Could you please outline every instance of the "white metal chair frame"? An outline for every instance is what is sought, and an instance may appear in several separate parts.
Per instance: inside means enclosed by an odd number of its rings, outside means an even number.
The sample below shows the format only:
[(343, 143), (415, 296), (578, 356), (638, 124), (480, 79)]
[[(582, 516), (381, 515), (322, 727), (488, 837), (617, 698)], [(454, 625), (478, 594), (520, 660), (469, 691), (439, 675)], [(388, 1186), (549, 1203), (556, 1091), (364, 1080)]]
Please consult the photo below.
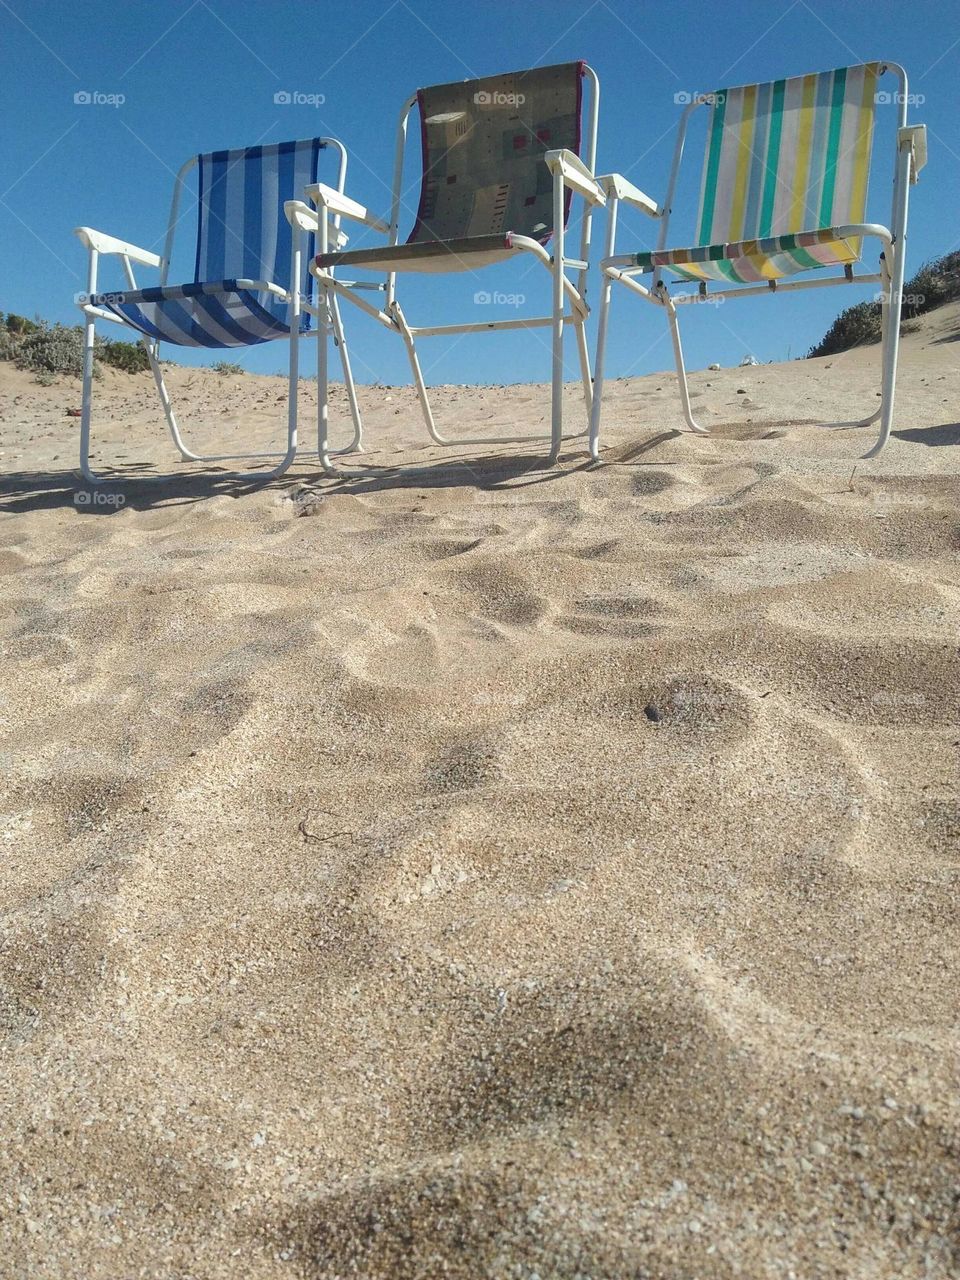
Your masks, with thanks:
[[(133, 263), (160, 269), (160, 286), (166, 286), (185, 181), (198, 162), (196, 154), (185, 162), (176, 175), (162, 256), (88, 227), (77, 227), (75, 232), (89, 252), (86, 293), (78, 295), (77, 302), (85, 318), (81, 420), (80, 471), (88, 482), (101, 483), (112, 478), (93, 472), (89, 460), (96, 319), (105, 319), (126, 329), (133, 328), (111, 312), (89, 303), (88, 299), (97, 292), (99, 258), (105, 254), (120, 257), (129, 289), (138, 290)], [(298, 451), (297, 411), (299, 371), (299, 319), (302, 308), (316, 315), (318, 309), (300, 294), (299, 288), (284, 287), (272, 281), (237, 280), (237, 288), (270, 292), (289, 303), (289, 347), (287, 441), (284, 453), (197, 454), (184, 441), (163, 376), (159, 355), (160, 342), (136, 331), (148, 359), (157, 388), (169, 433), (182, 459), (193, 462), (280, 460), (268, 470), (228, 473), (236, 478), (266, 480), (282, 475), (290, 466)], [(338, 342), (354, 427), (353, 440), (337, 453), (361, 449), (362, 425), (344, 333), (335, 298), (330, 308), (330, 322)], [(302, 226), (292, 218), (289, 200), (284, 209), (292, 224), (290, 283), (299, 282), (302, 265)], [(337, 190), (342, 193), (346, 180), (347, 152), (340, 140), (324, 137), (320, 143), (339, 152)], [(346, 236), (339, 230), (340, 216), (335, 217), (332, 230), (336, 243), (346, 243)]]
[[(885, 61), (880, 72), (892, 72), (899, 82), (898, 100), (897, 150), (890, 229), (875, 223), (846, 225), (838, 229), (841, 237), (875, 237), (881, 241), (880, 267), (877, 273), (855, 275), (851, 264), (842, 275), (794, 281), (771, 280), (766, 283), (714, 290), (714, 296), (729, 298), (849, 284), (881, 283), (882, 367), (881, 406), (869, 416), (858, 421), (822, 424), (834, 428), (866, 427), (880, 419), (881, 426), (877, 441), (863, 458), (876, 457), (888, 440), (892, 424), (907, 240), (908, 187), (915, 182), (926, 161), (926, 126), (907, 124), (907, 75), (901, 66)], [(643, 272), (632, 255), (615, 255), (618, 205), (622, 201), (661, 221), (657, 250), (665, 249), (686, 133), (692, 112), (713, 99), (709, 93), (694, 97), (681, 117), (665, 199), (660, 206), (618, 173), (598, 178), (606, 193), (608, 211), (604, 252), (600, 263), (602, 276), (590, 434), (590, 455), (598, 461), (606, 339), (613, 282), (617, 281), (646, 300), (666, 310), (671, 333), (684, 418), (692, 433), (710, 434), (693, 416), (679, 330), (677, 306), (701, 303), (709, 294), (706, 282), (694, 293), (670, 294), (661, 276), (670, 266), (655, 267), (649, 289), (632, 277)]]
[[(550, 440), (547, 466), (558, 458), (562, 440), (563, 326), (574, 324), (588, 424), (594, 399), (585, 326), (589, 310), (586, 300), (593, 206), (606, 204), (606, 194), (594, 177), (598, 129), (599, 81), (595, 71), (584, 63), (584, 75), (591, 81), (590, 108), (586, 133), (586, 162), (567, 149), (546, 152), (544, 158), (553, 176), (553, 253), (531, 237), (514, 234), (511, 245), (534, 254), (553, 276), (552, 310), (549, 316), (437, 326), (410, 326), (396, 297), (396, 271), (387, 272), (383, 283), (335, 279), (332, 271), (311, 266), (329, 315), (321, 307), (318, 326), (318, 452), (324, 472), (331, 476), (343, 475), (332, 462), (328, 443), (327, 342), (332, 328), (336, 337), (335, 299), (344, 297), (404, 341), (427, 431), (435, 443), (446, 446), (483, 445)], [(450, 439), (437, 430), (415, 345), (419, 337), (550, 326), (552, 333), (552, 403), (551, 434)], [(390, 220), (388, 224), (342, 193), (324, 184), (312, 184), (305, 193), (316, 208), (299, 201), (295, 209), (303, 228), (317, 232), (320, 254), (327, 253), (331, 234), (331, 218), (356, 220), (386, 236), (388, 246), (398, 245), (403, 188), (402, 183), (408, 118), (418, 99), (415, 93), (403, 103), (397, 131)], [(585, 200), (578, 257), (566, 257), (564, 205), (567, 188)], [(360, 289), (384, 292), (385, 303), (379, 308), (357, 294)], [(576, 270), (576, 282), (566, 276), (567, 267)], [(565, 300), (569, 300), (571, 310), (564, 312)], [(585, 435), (589, 427), (574, 434)]]

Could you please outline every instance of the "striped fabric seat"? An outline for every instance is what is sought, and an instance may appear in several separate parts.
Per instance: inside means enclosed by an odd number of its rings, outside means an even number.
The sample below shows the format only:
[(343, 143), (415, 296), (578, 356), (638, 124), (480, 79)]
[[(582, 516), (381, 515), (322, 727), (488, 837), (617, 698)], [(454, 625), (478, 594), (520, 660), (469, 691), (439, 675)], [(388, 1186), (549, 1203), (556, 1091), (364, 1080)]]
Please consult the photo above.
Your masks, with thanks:
[[(354, 266), (396, 271), (464, 271), (508, 258), (520, 251), (511, 247), (510, 233), (530, 237), (544, 245), (553, 233), (552, 176), (543, 158), (547, 150), (564, 148), (580, 154), (583, 64), (576, 62), (429, 87), (418, 91), (423, 143), (423, 173), (416, 221), (407, 243), (378, 249), (328, 253), (317, 257), (317, 267)], [(566, 191), (565, 217), (569, 216), (571, 192)]]
[[(823, 228), (764, 239), (669, 250), (636, 253), (636, 263), (646, 271), (667, 267), (677, 276), (686, 280), (720, 280), (725, 282), (752, 283), (773, 280), (792, 274), (825, 266), (852, 263), (860, 257), (859, 239), (840, 237), (839, 228)], [(825, 250), (830, 255), (827, 261), (820, 259)]]
[[(244, 287), (234, 279), (215, 283), (157, 287), (128, 292), (91, 295), (90, 302), (112, 312), (136, 329), (154, 339), (182, 346), (200, 346), (213, 348), (244, 347), (288, 336), (290, 324), (260, 303), (263, 293)], [(309, 313), (301, 312), (300, 333), (306, 332)]]
[(883, 64), (868, 64), (724, 90), (707, 96), (710, 116), (701, 185), (697, 246), (637, 255), (637, 265), (649, 269), (668, 266), (683, 279), (743, 283), (770, 280), (823, 266), (845, 266), (860, 260), (861, 239), (839, 239), (834, 229), (864, 221), (872, 143), (877, 79)]
[[(289, 279), (292, 230), (283, 210), (284, 201), (298, 195), (306, 185), (317, 182), (319, 155), (325, 144), (318, 138), (210, 153), (198, 156), (199, 178), (198, 227), (194, 282), (188, 284), (93, 296), (91, 300), (147, 336), (178, 345), (218, 348), (254, 345), (289, 335), (288, 304), (284, 297), (256, 285), (270, 282), (286, 288)], [(312, 235), (303, 256), (303, 274), (298, 286), (302, 294), (309, 295), (311, 280), (307, 270), (313, 252)], [(300, 333), (307, 332), (311, 320), (306, 310), (300, 316)]]

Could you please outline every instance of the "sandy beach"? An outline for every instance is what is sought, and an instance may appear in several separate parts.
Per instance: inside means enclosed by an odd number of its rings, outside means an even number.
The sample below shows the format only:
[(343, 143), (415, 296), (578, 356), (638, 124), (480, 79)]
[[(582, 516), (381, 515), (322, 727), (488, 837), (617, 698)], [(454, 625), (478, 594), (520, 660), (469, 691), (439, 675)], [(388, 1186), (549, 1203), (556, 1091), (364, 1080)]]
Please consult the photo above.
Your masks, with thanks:
[[(44, 386), (0, 363), (0, 730), (0, 1165), (0, 1275), (64, 1280), (487, 1277), (522, 1280), (945, 1279), (960, 1274), (958, 1033), (960, 666), (960, 307), (932, 311), (903, 342), (894, 438), (877, 461), (858, 461), (874, 432), (820, 431), (809, 422), (860, 416), (877, 406), (879, 347), (817, 361), (693, 373), (695, 404), (714, 436), (684, 435), (672, 372), (609, 384), (602, 465), (591, 469), (577, 440), (549, 472), (525, 446), (441, 450), (427, 441), (410, 387), (360, 388), (369, 444), (353, 480), (325, 482), (306, 452), (284, 478), (261, 488), (180, 464), (162, 428), (151, 377), (106, 371), (96, 390), (101, 459), (117, 464), (119, 507), (75, 506), (78, 382)], [(283, 435), (284, 380), (173, 368), (169, 385), (192, 441), (260, 446)], [(549, 429), (548, 387), (438, 388), (437, 421), (453, 435)], [(405, 480), (363, 475), (363, 467), (421, 466)], [(303, 436), (309, 440), (316, 390), (303, 383)], [(336, 389), (334, 431), (346, 438), (345, 394)], [(569, 384), (567, 422), (583, 405)]]

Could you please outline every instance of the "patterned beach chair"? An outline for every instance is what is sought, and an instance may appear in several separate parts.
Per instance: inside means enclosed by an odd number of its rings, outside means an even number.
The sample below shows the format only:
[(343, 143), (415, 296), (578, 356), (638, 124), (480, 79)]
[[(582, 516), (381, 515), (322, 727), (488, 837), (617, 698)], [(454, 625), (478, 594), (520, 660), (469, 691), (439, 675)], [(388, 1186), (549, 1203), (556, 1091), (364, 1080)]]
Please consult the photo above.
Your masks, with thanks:
[[(719, 296), (726, 298), (832, 285), (881, 283), (882, 391), (880, 408), (862, 421), (827, 425), (863, 427), (880, 419), (879, 437), (867, 457), (880, 452), (889, 435), (892, 422), (905, 262), (908, 192), (927, 159), (925, 125), (907, 125), (907, 79), (902, 67), (879, 62), (697, 95), (682, 116), (666, 197), (661, 207), (616, 173), (600, 179), (608, 195), (608, 222), (604, 255), (590, 447), (593, 458), (598, 457), (604, 358), (612, 285), (616, 281), (665, 310), (670, 324), (684, 417), (692, 431), (707, 432), (693, 417), (679, 333), (677, 307)], [(670, 219), (686, 131), (692, 113), (705, 106), (709, 114), (695, 246), (667, 248)], [(891, 226), (864, 222), (876, 107), (879, 102), (897, 103), (896, 162)], [(617, 208), (621, 200), (660, 220), (658, 247), (655, 251), (615, 254)], [(879, 271), (855, 273), (867, 237), (881, 241)], [(877, 82), (884, 73), (892, 73), (898, 85), (896, 93), (878, 93)], [(698, 284), (696, 292), (670, 293), (665, 279)], [(796, 281), (787, 278), (814, 271), (819, 274)]]
[[(337, 189), (342, 192), (346, 171), (346, 151), (336, 139), (318, 138), (202, 154), (186, 161), (176, 177), (162, 256), (84, 226), (75, 231), (89, 252), (87, 291), (76, 299), (85, 317), (85, 329), (80, 468), (86, 480), (99, 481), (89, 462), (96, 319), (110, 320), (138, 333), (149, 360), (170, 434), (182, 457), (191, 461), (274, 460), (275, 466), (242, 474), (264, 479), (283, 473), (297, 452), (298, 340), (290, 341), (287, 446), (283, 454), (234, 454), (200, 455), (186, 447), (167, 391), (159, 359), (160, 343), (217, 349), (243, 348), (306, 333), (319, 309), (312, 299), (309, 269), (318, 221), (285, 206), (297, 192), (317, 181), (321, 154), (330, 147), (339, 155)], [(178, 285), (167, 284), (175, 232), (189, 174), (198, 169), (197, 230), (194, 281)], [(360, 445), (361, 424), (347, 350), (334, 298), (330, 322), (337, 333), (354, 424), (353, 448)], [(127, 285), (122, 291), (97, 292), (98, 268), (102, 254), (120, 257)], [(160, 268), (159, 287), (137, 288), (133, 264)], [(338, 219), (332, 233), (343, 241)]]
[[(321, 216), (320, 251), (312, 268), (325, 293), (348, 299), (404, 340), (427, 429), (437, 444), (491, 444), (495, 439), (449, 441), (436, 428), (414, 341), (425, 336), (546, 327), (552, 330), (552, 409), (549, 462), (559, 454), (562, 428), (563, 330), (568, 323), (575, 327), (584, 397), (589, 415), (592, 391), (584, 325), (587, 315), (585, 292), (592, 208), (606, 199), (594, 178), (599, 87), (595, 73), (581, 62), (422, 88), (403, 105), (398, 128), (391, 217), (388, 224), (369, 213), (364, 207), (318, 183), (307, 192)], [(546, 316), (424, 327), (410, 326), (396, 298), (396, 276), (403, 272), (474, 273), (486, 265), (525, 257), (539, 260), (553, 276), (552, 311)], [(423, 167), (419, 201), (412, 231), (404, 244), (399, 239), (407, 119), (416, 104), (420, 111)], [(363, 222), (388, 238), (384, 247), (340, 251), (326, 242), (326, 225), (334, 215)], [(363, 284), (334, 278), (334, 268), (383, 273), (383, 282), (371, 286), (383, 293), (382, 304), (376, 307), (360, 294)], [(567, 256), (564, 234), (574, 192), (586, 200), (577, 256)], [(583, 79), (592, 83), (584, 160), (580, 160)], [(321, 327), (319, 366), (321, 370), (321, 438), (325, 433), (326, 402), (323, 385), (327, 341)], [(511, 436), (495, 438), (510, 443), (547, 437)]]

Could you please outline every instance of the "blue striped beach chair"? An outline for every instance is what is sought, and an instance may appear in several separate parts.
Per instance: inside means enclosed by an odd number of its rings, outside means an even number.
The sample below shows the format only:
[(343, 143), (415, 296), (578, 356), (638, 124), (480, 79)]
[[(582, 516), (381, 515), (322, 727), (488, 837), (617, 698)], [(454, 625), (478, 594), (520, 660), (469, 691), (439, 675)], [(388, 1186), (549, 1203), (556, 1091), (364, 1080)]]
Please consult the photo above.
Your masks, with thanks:
[[(162, 256), (84, 226), (75, 231), (89, 252), (87, 291), (77, 299), (85, 318), (85, 333), (80, 468), (86, 480), (101, 480), (90, 468), (89, 454), (96, 320), (113, 321), (139, 334), (153, 373), (170, 434), (182, 457), (192, 461), (273, 460), (274, 466), (241, 474), (263, 479), (283, 474), (297, 453), (298, 341), (322, 310), (313, 297), (309, 268), (318, 221), (305, 215), (293, 198), (318, 178), (320, 155), (330, 147), (339, 155), (337, 189), (343, 190), (346, 172), (346, 150), (336, 139), (315, 138), (204, 154), (189, 159), (177, 173)], [(165, 385), (159, 358), (160, 343), (214, 349), (246, 348), (290, 336), (287, 448), (283, 454), (195, 454), (185, 443)], [(197, 227), (194, 280), (185, 284), (166, 283), (188, 176), (197, 169)], [(347, 349), (335, 298), (329, 312), (324, 308), (323, 322), (331, 324), (337, 337), (354, 424), (353, 448), (360, 446), (362, 429)], [(97, 291), (98, 266), (101, 255), (116, 255), (121, 261), (127, 282), (122, 291)], [(160, 285), (138, 289), (133, 264), (160, 268)], [(333, 233), (344, 242), (338, 221)]]
[[(513, 443), (546, 438), (518, 435), (470, 440), (445, 438), (435, 424), (416, 348), (417, 338), (503, 330), (550, 328), (553, 380), (549, 462), (556, 461), (562, 441), (563, 329), (570, 324), (575, 331), (586, 412), (580, 435), (587, 434), (592, 392), (585, 324), (588, 313), (585, 297), (592, 209), (606, 200), (592, 173), (596, 152), (599, 87), (596, 75), (585, 63), (575, 62), (421, 88), (403, 104), (397, 129), (392, 204), (389, 223), (376, 217), (361, 205), (317, 183), (307, 193), (321, 215), (320, 247), (312, 269), (327, 296), (346, 298), (404, 341), (426, 428), (439, 445)], [(426, 326), (410, 326), (397, 300), (396, 277), (403, 273), (476, 273), (498, 262), (530, 262), (532, 257), (552, 275), (552, 303), (549, 315)], [(408, 118), (414, 107), (419, 109), (423, 159), (419, 199), (408, 240), (400, 242), (400, 218), (406, 184), (402, 173)], [(327, 240), (324, 227), (331, 214), (355, 220), (381, 232), (387, 244), (343, 252)], [(573, 194), (584, 201), (578, 244), (570, 252), (567, 224)], [(324, 374), (327, 344), (318, 328), (321, 416), (326, 414)], [(379, 273), (382, 282), (335, 279), (334, 269)], [(376, 307), (358, 292), (365, 288), (382, 292), (383, 303)], [(581, 133), (584, 82), (590, 85), (586, 130)], [(474, 302), (491, 301), (481, 278)], [(332, 463), (324, 462), (328, 474), (337, 474)]]
[[(682, 116), (665, 201), (659, 206), (617, 173), (600, 179), (608, 195), (608, 222), (604, 254), (590, 446), (592, 457), (598, 458), (605, 349), (613, 282), (618, 282), (666, 311), (672, 335), (683, 413), (690, 430), (707, 433), (692, 415), (676, 308), (718, 297), (727, 298), (833, 285), (879, 283), (883, 326), (881, 407), (862, 421), (826, 425), (853, 427), (880, 421), (879, 438), (866, 456), (876, 456), (888, 439), (892, 423), (905, 261), (908, 191), (926, 160), (926, 126), (907, 124), (907, 78), (896, 63), (874, 63), (695, 95)], [(669, 228), (686, 132), (693, 112), (705, 106), (709, 115), (694, 246), (668, 248)], [(897, 103), (896, 162), (891, 227), (865, 220), (876, 105), (884, 101)], [(657, 248), (651, 252), (615, 253), (617, 213), (620, 200), (661, 221)], [(878, 272), (855, 272), (867, 237), (879, 239), (881, 252)], [(897, 80), (897, 93), (878, 93), (878, 79), (887, 72)], [(697, 284), (696, 292), (670, 293), (667, 277), (673, 282)], [(787, 278), (815, 271), (801, 280)]]

